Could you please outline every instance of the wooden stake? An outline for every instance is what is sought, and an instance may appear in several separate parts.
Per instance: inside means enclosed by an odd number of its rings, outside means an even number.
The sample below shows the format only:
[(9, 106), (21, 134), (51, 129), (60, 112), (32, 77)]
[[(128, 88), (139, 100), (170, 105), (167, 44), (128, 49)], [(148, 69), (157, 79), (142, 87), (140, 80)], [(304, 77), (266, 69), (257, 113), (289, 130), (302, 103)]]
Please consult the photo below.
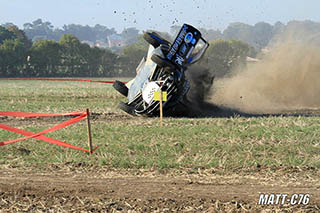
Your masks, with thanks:
[(92, 139), (91, 130), (90, 117), (90, 113), (88, 108), (87, 111), (87, 120), (88, 136), (88, 142), (90, 154), (92, 154)]
[(163, 124), (163, 107), (162, 104), (163, 106), (162, 102), (163, 98), (162, 100), (163, 96), (162, 98), (162, 91), (160, 88), (160, 125), (162, 128)]

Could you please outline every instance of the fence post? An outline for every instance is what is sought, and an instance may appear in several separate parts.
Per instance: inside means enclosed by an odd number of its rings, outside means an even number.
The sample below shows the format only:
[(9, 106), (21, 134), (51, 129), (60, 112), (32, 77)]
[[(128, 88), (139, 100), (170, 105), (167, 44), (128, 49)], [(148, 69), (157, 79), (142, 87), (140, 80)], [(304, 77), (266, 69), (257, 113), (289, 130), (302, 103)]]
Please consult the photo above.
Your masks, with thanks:
[(89, 109), (86, 110), (87, 114), (87, 120), (88, 136), (88, 142), (90, 154), (92, 154), (92, 139), (91, 130), (90, 117), (90, 113)]

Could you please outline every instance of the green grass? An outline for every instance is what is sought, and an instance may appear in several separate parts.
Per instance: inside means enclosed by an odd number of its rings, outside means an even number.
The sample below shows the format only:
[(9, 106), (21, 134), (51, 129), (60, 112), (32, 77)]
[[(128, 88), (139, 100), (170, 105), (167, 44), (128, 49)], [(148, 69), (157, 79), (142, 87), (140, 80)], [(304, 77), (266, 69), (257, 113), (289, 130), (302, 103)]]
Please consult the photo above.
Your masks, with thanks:
[(120, 98), (117, 94), (112, 91), (113, 89), (110, 85), (97, 83), (79, 82), (66, 82), (36, 81), (1, 81), (0, 84), (1, 91), (0, 92), (1, 97), (0, 108), (3, 111), (13, 111), (42, 112), (55, 112), (81, 110), (89, 108), (93, 111), (106, 112), (111, 112), (115, 107), (117, 103), (115, 100)]
[[(201, 118), (197, 119), (183, 118), (166, 118), (164, 127), (160, 127), (158, 118), (133, 118), (129, 116), (122, 118), (125, 114), (116, 108), (119, 101), (124, 99), (113, 90), (111, 85), (103, 84), (79, 82), (50, 82), (0, 81), (0, 111), (48, 112), (70, 112), (90, 108), (92, 112), (104, 114), (92, 121), (93, 143), (100, 146), (92, 156), (80, 151), (72, 150), (33, 139), (5, 146), (0, 147), (0, 164), (6, 164), (19, 167), (37, 167), (44, 168), (49, 164), (66, 165), (70, 163), (101, 166), (113, 168), (144, 168), (148, 169), (185, 168), (221, 168), (227, 170), (232, 170), (245, 168), (253, 169), (259, 167), (311, 167), (320, 168), (320, 157), (319, 153), (320, 145), (319, 117), (272, 117), (245, 118), (241, 117), (229, 118)], [(46, 135), (87, 149), (87, 134), (86, 123), (84, 121)], [(15, 127), (19, 127), (27, 130), (36, 132), (60, 122), (59, 120), (50, 122), (42, 120), (32, 119), (10, 118), (10, 120), (5, 119), (0, 121), (4, 123), (17, 121)], [(0, 141), (17, 138), (19, 135), (0, 129)], [(110, 118), (108, 113), (114, 113)]]

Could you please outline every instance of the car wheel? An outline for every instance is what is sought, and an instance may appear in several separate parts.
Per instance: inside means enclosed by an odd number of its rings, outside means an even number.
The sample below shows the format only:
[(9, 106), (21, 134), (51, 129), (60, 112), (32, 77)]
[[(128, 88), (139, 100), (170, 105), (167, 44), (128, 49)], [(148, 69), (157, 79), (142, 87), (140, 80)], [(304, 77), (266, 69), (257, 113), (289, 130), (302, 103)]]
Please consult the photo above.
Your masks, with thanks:
[(173, 69), (176, 67), (173, 64), (166, 59), (161, 57), (161, 56), (154, 54), (153, 56), (152, 54), (151, 60), (156, 63), (159, 67), (163, 68), (164, 67), (168, 67)]
[(169, 42), (161, 37), (160, 35), (155, 32), (145, 32), (143, 36), (144, 39), (155, 48), (159, 47), (161, 44), (170, 45), (170, 42)]
[(113, 85), (114, 89), (115, 89), (124, 96), (126, 96), (127, 98), (128, 94), (128, 89), (124, 83), (117, 80), (116, 80)]
[(120, 102), (118, 106), (118, 108), (131, 115), (135, 115), (134, 112), (134, 108), (123, 102)]

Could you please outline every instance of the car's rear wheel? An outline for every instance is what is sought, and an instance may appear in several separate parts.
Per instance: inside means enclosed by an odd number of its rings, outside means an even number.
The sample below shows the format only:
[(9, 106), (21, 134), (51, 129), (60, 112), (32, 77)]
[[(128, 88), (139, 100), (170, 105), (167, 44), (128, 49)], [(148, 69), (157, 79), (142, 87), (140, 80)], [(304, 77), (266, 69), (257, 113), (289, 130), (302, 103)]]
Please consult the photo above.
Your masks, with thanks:
[(134, 108), (123, 102), (120, 102), (118, 106), (118, 108), (131, 115), (135, 115), (134, 112)]
[(155, 48), (159, 47), (161, 44), (170, 45), (170, 42), (169, 42), (161, 37), (158, 33), (154, 32), (145, 32), (143, 36), (144, 39)]
[(173, 64), (171, 63), (166, 59), (156, 54), (154, 54), (153, 56), (152, 54), (151, 60), (157, 64), (158, 66), (162, 68), (167, 67), (174, 69), (175, 68)]
[(128, 95), (128, 89), (124, 83), (117, 80), (116, 80), (113, 85), (114, 89), (116, 89), (118, 92), (127, 97)]

